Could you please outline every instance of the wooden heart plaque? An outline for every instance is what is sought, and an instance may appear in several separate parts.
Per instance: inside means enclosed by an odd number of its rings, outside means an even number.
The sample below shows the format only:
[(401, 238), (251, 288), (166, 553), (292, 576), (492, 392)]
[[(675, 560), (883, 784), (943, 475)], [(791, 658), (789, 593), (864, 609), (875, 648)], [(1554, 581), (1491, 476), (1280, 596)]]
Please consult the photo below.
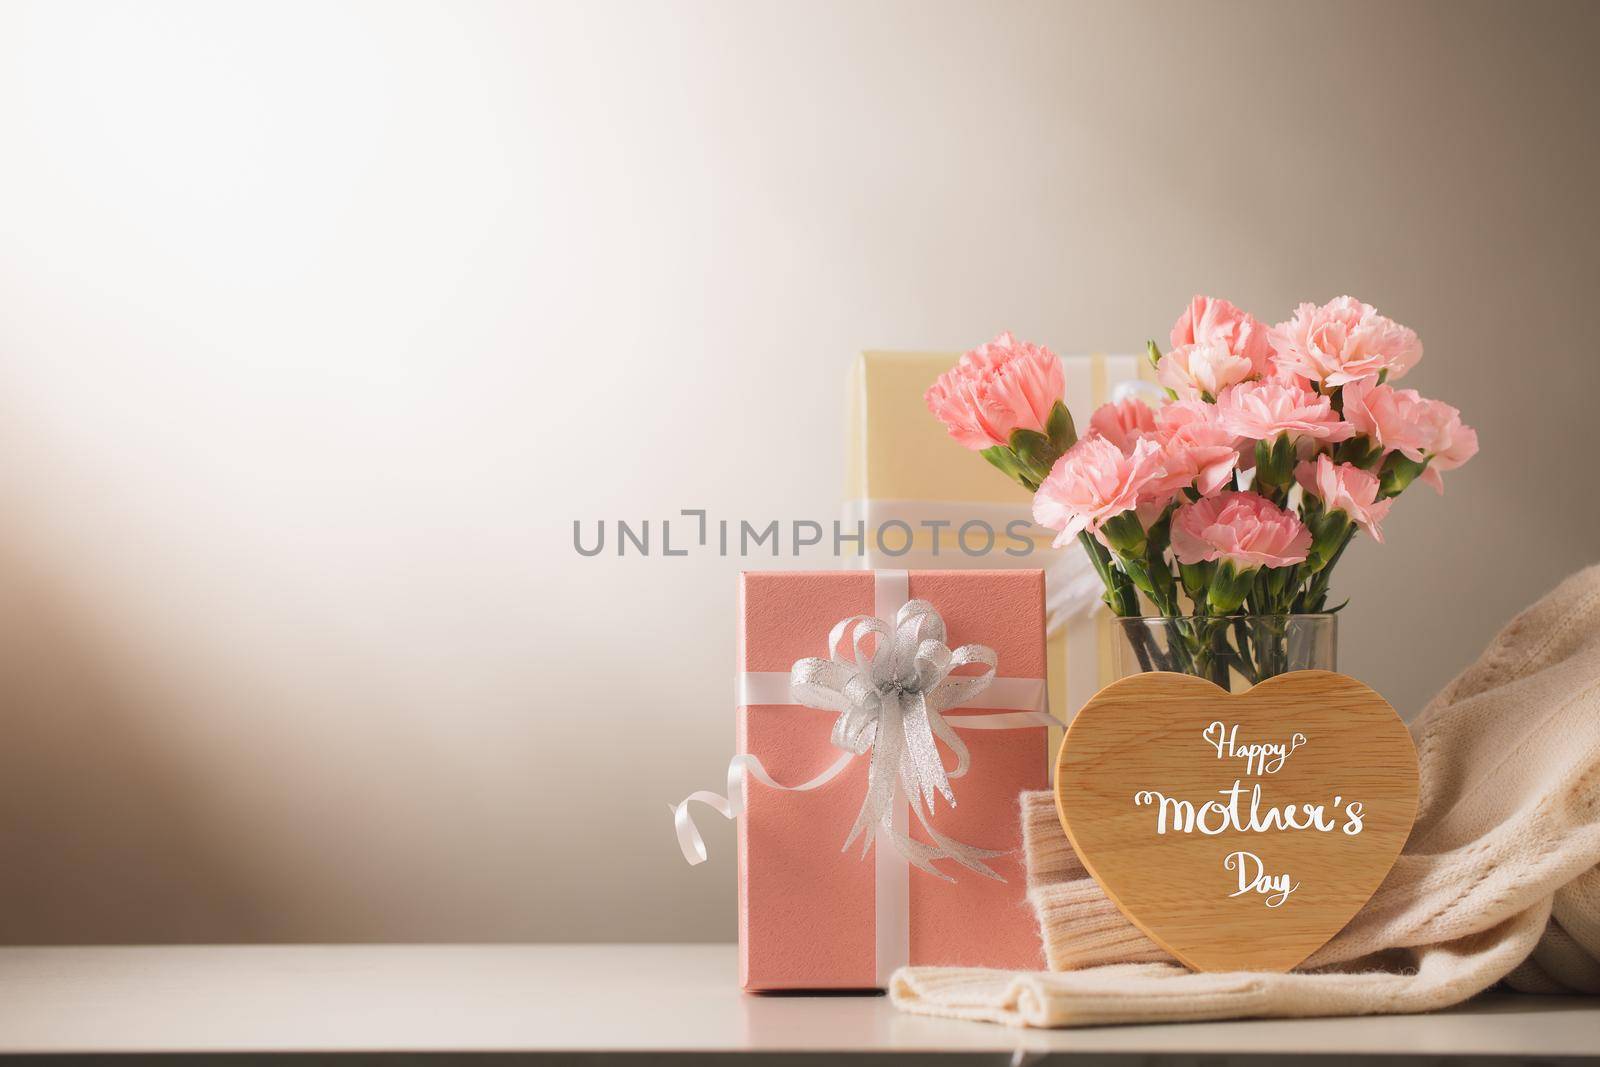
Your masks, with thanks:
[(1130, 921), (1182, 962), (1199, 971), (1288, 971), (1325, 943), (1364, 905), (1388, 873), (1410, 833), (1417, 807), (1418, 765), (1410, 734), (1391, 706), (1374, 691), (1352, 678), (1328, 671), (1297, 671), (1270, 679), (1236, 695), (1198, 677), (1171, 673), (1140, 674), (1109, 684), (1086, 704), (1070, 725), (1058, 758), (1056, 802), (1064, 828), (1084, 865)]

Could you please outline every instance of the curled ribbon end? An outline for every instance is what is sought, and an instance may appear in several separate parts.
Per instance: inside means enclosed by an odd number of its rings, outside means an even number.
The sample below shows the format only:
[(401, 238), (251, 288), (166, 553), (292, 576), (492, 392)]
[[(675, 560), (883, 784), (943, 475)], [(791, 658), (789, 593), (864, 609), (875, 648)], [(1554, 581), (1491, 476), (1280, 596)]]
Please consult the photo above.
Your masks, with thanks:
[(708, 854), (703, 840), (695, 827), (687, 809), (688, 800), (679, 805), (667, 804), (667, 808), (672, 815), (680, 850), (689, 866), (699, 865), (707, 860)]
[(745, 791), (744, 776), (748, 774), (770, 788), (791, 792), (809, 791), (821, 787), (838, 776), (854, 756), (848, 752), (840, 755), (833, 764), (809, 781), (793, 786), (783, 785), (772, 778), (758, 758), (750, 754), (736, 754), (727, 765), (727, 796), (704, 790), (694, 792), (678, 804), (666, 804), (672, 813), (676, 835), (685, 860), (691, 866), (706, 862), (708, 854), (704, 841), (695, 825), (689, 806), (693, 802), (704, 804), (727, 820), (736, 820), (745, 812)]

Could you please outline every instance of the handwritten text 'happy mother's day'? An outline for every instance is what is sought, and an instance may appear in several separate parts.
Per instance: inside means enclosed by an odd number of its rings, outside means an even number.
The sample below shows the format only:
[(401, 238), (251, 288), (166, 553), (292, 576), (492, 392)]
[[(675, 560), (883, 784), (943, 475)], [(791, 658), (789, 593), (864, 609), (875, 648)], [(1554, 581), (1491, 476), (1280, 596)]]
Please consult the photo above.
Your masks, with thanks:
[[(1156, 833), (1163, 836), (1169, 832), (1213, 836), (1226, 832), (1255, 833), (1286, 831), (1340, 832), (1352, 836), (1362, 833), (1364, 805), (1335, 794), (1331, 804), (1307, 803), (1263, 806), (1261, 783), (1245, 787), (1243, 778), (1276, 775), (1297, 750), (1308, 743), (1305, 735), (1296, 732), (1286, 742), (1246, 742), (1240, 739), (1238, 725), (1215, 721), (1201, 731), (1205, 743), (1215, 750), (1217, 759), (1243, 762), (1242, 775), (1229, 787), (1218, 791), (1219, 797), (1199, 804), (1149, 789), (1136, 791), (1132, 800), (1137, 807), (1154, 806), (1157, 812)], [(1299, 886), (1288, 873), (1269, 873), (1257, 855), (1240, 849), (1224, 857), (1224, 870), (1237, 872), (1238, 889), (1228, 897), (1260, 893), (1267, 908), (1280, 907)]]

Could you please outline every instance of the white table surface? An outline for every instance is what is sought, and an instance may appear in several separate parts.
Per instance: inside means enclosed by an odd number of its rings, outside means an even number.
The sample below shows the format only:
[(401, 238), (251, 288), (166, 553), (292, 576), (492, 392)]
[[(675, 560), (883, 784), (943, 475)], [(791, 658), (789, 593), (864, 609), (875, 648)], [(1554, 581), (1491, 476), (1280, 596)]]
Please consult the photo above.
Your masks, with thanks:
[(735, 949), (729, 945), (545, 946), (195, 946), (0, 949), (0, 1052), (302, 1051), (871, 1052), (885, 1051), (1243, 1054), (1295, 1052), (1557, 1057), (1600, 1055), (1600, 999), (1490, 996), (1448, 1013), (1424, 1016), (1115, 1027), (1043, 1032), (899, 1014), (884, 997), (750, 996), (737, 990)]

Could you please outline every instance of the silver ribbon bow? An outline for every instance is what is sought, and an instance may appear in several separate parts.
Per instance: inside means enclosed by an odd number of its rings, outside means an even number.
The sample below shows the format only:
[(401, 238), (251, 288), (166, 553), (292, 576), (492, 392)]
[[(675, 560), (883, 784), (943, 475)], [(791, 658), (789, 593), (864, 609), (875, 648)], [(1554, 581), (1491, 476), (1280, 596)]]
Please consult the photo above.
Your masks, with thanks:
[[(984, 860), (1004, 854), (961, 843), (937, 831), (928, 819), (938, 794), (953, 807), (956, 803), (950, 782), (968, 772), (969, 750), (942, 714), (986, 690), (996, 674), (997, 656), (991, 648), (976, 644), (947, 648), (945, 622), (927, 601), (910, 600), (899, 611), (893, 625), (873, 616), (854, 616), (835, 624), (828, 638), (828, 657), (797, 660), (791, 671), (791, 692), (797, 701), (811, 707), (840, 713), (831, 733), (832, 744), (853, 754), (871, 753), (867, 793), (843, 849), (863, 837), (862, 856), (874, 842), (886, 839), (914, 866), (944, 880), (954, 880), (932, 864), (949, 858), (982, 875), (1003, 880)], [(915, 840), (894, 826), (895, 799), (902, 794), (933, 844)], [(934, 739), (939, 739), (951, 749), (957, 764), (947, 772)], [(971, 663), (983, 665), (983, 673), (957, 676), (952, 672)]]

